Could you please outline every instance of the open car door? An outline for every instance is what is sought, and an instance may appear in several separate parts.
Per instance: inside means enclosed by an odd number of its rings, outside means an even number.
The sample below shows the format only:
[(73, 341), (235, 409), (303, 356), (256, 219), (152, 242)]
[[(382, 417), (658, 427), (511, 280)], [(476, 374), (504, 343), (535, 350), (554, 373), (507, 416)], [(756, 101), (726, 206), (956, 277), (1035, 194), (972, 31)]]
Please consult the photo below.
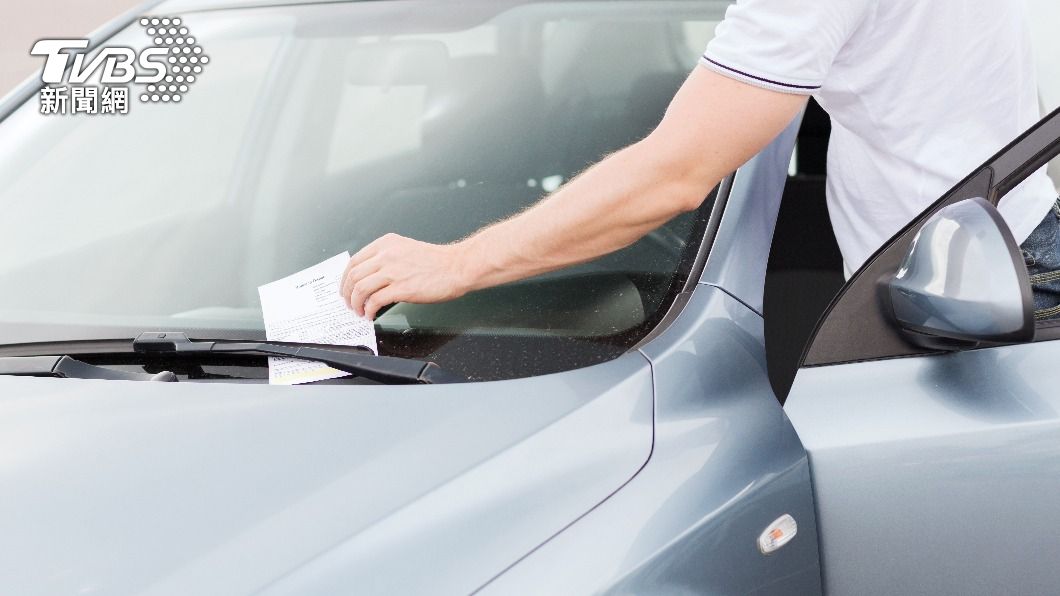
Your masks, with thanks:
[[(825, 590), (837, 594), (952, 594), (1055, 593), (1060, 585), (1060, 532), (1055, 531), (1060, 493), (1060, 342), (1060, 327), (1033, 323), (1027, 275), (1014, 240), (991, 206), (1060, 152), (1060, 110), (1047, 117), (955, 187), (870, 258), (829, 307), (809, 343), (785, 408), (809, 454), (817, 507)], [(977, 332), (938, 331), (970, 313), (958, 326), (979, 326)]]

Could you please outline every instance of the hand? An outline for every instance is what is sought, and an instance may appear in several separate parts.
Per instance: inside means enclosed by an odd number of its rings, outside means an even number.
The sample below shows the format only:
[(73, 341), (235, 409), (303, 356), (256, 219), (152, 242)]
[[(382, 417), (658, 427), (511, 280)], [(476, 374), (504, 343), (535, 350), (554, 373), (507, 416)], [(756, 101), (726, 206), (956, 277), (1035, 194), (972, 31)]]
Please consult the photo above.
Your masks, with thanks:
[(350, 309), (371, 320), (383, 306), (399, 302), (426, 303), (442, 302), (460, 297), (470, 289), (462, 274), (465, 265), (459, 245), (437, 245), (414, 240), (394, 234), (387, 234), (357, 252), (348, 263), (340, 284), (340, 292)]

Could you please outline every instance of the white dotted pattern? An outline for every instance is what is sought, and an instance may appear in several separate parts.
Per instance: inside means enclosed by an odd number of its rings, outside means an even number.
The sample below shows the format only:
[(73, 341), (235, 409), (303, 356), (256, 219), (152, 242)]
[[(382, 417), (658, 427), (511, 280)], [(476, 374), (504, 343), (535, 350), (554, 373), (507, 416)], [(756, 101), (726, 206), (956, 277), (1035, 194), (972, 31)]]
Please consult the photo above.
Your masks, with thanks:
[(148, 85), (145, 92), (139, 96), (141, 101), (147, 103), (170, 102), (180, 102), (189, 89), (189, 85), (196, 81), (196, 75), (202, 73), (204, 65), (209, 63), (209, 57), (203, 53), (203, 48), (196, 43), (196, 38), (191, 36), (189, 30), (178, 17), (147, 17), (139, 19), (140, 24), (156, 46), (166, 48), (170, 54), (167, 60), (169, 67), (163, 83)]

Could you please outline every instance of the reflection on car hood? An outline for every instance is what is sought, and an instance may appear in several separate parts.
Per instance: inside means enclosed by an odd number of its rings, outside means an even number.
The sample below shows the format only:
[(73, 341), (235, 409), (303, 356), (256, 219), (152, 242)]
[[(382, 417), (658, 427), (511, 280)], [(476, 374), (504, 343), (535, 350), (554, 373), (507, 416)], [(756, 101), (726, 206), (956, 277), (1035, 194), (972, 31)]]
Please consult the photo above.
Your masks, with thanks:
[(9, 594), (119, 593), (338, 593), (386, 591), (466, 592), (477, 588), (616, 490), (644, 464), (651, 450), (651, 377), (645, 359), (635, 353), (596, 367), (533, 379), (466, 385), (403, 387), (278, 387), (226, 384), (160, 383), (0, 377), (0, 553), (0, 583)]

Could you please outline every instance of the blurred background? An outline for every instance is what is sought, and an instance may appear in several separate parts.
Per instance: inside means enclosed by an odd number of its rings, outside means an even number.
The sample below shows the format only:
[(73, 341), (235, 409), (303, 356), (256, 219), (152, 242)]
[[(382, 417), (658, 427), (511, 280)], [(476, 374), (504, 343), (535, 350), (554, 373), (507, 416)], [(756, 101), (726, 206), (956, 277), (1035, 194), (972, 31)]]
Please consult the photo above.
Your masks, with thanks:
[(4, 95), (23, 81), (43, 65), (40, 59), (30, 56), (29, 52), (34, 42), (40, 38), (83, 37), (114, 17), (140, 3), (136, 0), (0, 0), (0, 96)]

